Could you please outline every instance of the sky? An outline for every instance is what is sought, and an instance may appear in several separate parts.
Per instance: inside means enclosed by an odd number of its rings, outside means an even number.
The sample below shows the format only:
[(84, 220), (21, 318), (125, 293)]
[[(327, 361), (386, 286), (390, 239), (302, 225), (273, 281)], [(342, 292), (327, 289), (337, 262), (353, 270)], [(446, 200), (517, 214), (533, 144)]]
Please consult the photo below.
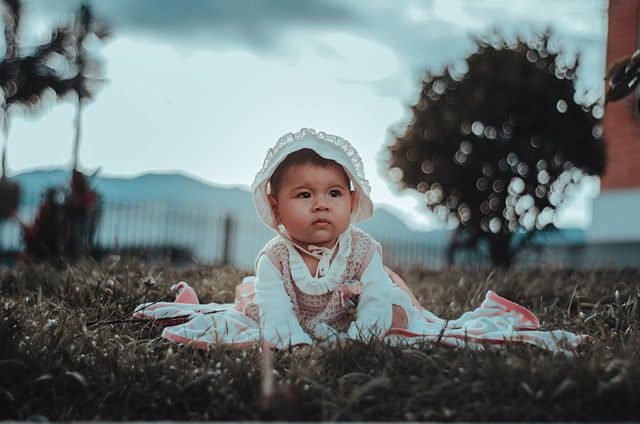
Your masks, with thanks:
[[(481, 36), (495, 27), (509, 37), (552, 28), (557, 45), (569, 54), (580, 53), (582, 62), (578, 74), (578, 89), (592, 100), (603, 96), (608, 1), (604, 0), (373, 0), (363, 1), (321, 0), (93, 0), (93, 11), (112, 26), (112, 36), (104, 43), (94, 42), (90, 48), (105, 62), (107, 83), (83, 112), (80, 167), (88, 173), (125, 177), (151, 172), (179, 171), (209, 183), (248, 188), (266, 153), (281, 135), (307, 127), (338, 135), (352, 142), (361, 155), (372, 189), (372, 200), (399, 210), (414, 228), (435, 228), (439, 224), (425, 213), (424, 207), (412, 193), (397, 193), (384, 177), (383, 151), (392, 139), (391, 128), (400, 128), (409, 118), (409, 108), (416, 101), (424, 74), (460, 61), (473, 52), (472, 36)], [(10, 174), (46, 167), (70, 167), (73, 136), (73, 103), (61, 102), (37, 117), (14, 116), (10, 123), (8, 165)], [(25, 0), (21, 39), (26, 44), (42, 41), (53, 25), (70, 19), (65, 13), (79, 7), (79, 0)], [(565, 214), (563, 222), (582, 227), (590, 222), (590, 199), (598, 193), (598, 180), (591, 179)]]

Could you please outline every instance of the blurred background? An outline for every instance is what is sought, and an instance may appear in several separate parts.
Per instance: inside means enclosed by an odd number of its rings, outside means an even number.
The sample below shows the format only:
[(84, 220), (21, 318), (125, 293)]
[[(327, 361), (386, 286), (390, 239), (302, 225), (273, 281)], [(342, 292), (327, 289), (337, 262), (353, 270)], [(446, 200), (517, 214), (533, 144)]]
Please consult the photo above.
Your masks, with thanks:
[(250, 268), (259, 249), (273, 234), (257, 219), (248, 189), (268, 150), (280, 136), (307, 126), (348, 138), (362, 156), (376, 206), (376, 217), (361, 225), (382, 243), (388, 264), (407, 267), (563, 265), (572, 267), (640, 265), (640, 229), (634, 216), (640, 205), (636, 162), (640, 157), (635, 81), (622, 78), (627, 89), (605, 106), (605, 93), (621, 81), (606, 71), (622, 59), (618, 75), (632, 74), (637, 45), (639, 0), (406, 1), (374, 0), (364, 3), (341, 1), (198, 1), (188, 5), (174, 0), (92, 1), (3, 0), (4, 52), (0, 73), (3, 97), (3, 163), (0, 190), (0, 244), (5, 264), (129, 251), (185, 263), (215, 263)]

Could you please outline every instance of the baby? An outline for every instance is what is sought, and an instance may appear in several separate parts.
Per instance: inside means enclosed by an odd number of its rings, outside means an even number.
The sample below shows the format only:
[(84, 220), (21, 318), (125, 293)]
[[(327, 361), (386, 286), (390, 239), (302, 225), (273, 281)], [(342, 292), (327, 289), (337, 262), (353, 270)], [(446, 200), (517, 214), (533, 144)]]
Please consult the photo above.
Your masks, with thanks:
[(455, 320), (444, 320), (422, 308), (406, 284), (383, 264), (380, 245), (370, 236), (353, 225), (372, 216), (373, 206), (361, 159), (351, 144), (339, 137), (310, 129), (303, 129), (298, 132), (286, 134), (268, 152), (265, 160), (252, 185), (255, 206), (260, 218), (278, 234), (258, 254), (255, 277), (248, 277), (237, 287), (235, 304), (199, 304), (194, 291), (184, 282), (177, 284), (178, 296), (176, 302), (139, 305), (134, 315), (139, 318), (183, 318), (187, 323), (165, 328), (163, 336), (179, 343), (192, 343), (201, 348), (220, 343), (232, 347), (246, 347), (262, 341), (276, 349), (312, 344), (316, 340), (326, 341), (383, 339), (391, 343), (411, 343), (428, 341), (481, 348), (486, 344), (502, 344), (506, 340), (530, 343), (552, 350), (567, 350), (584, 341), (586, 337), (563, 331), (540, 331), (538, 319), (530, 311), (489, 291), (481, 306)]
[(300, 132), (283, 137), (269, 153), (252, 186), (257, 210), (264, 222), (279, 234), (259, 254), (256, 268), (255, 299), (244, 311), (260, 323), (263, 337), (276, 346), (310, 344), (313, 339), (339, 335), (344, 338), (359, 339), (382, 336), (391, 327), (406, 328), (408, 314), (398, 305), (393, 305), (392, 299), (404, 297), (399, 304), (411, 305), (411, 298), (395, 286), (383, 266), (380, 246), (368, 234), (350, 225), (370, 217), (374, 211), (361, 160), (354, 148), (345, 139), (303, 128)]

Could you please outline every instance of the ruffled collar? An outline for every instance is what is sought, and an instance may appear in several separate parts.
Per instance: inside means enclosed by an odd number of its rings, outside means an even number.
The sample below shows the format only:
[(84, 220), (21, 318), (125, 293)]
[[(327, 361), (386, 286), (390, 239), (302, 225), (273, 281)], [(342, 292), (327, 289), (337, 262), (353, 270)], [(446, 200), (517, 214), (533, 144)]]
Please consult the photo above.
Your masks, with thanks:
[(300, 252), (294, 247), (292, 243), (283, 238), (289, 251), (290, 265), (291, 275), (297, 287), (306, 294), (319, 295), (326, 293), (335, 289), (338, 285), (346, 267), (348, 258), (351, 253), (351, 229), (350, 227), (338, 238), (338, 244), (337, 251), (330, 265), (328, 272), (324, 276), (314, 277), (304, 261)]

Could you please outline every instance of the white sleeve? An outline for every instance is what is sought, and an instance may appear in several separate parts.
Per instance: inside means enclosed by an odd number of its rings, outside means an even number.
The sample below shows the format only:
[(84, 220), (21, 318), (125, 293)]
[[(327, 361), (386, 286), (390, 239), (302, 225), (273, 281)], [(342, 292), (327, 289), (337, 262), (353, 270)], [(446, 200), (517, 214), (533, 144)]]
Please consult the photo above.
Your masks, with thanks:
[(263, 254), (257, 263), (256, 278), (254, 285), (255, 295), (253, 302), (260, 307), (260, 325), (263, 339), (280, 348), (298, 344), (312, 344), (312, 338), (304, 332), (294, 313), (291, 300), (284, 287), (282, 275), (267, 256)]
[(375, 252), (369, 264), (361, 276), (362, 291), (359, 298), (357, 309), (357, 315), (356, 320), (351, 323), (347, 332), (348, 338), (366, 340), (372, 337), (378, 337), (383, 335), (390, 328), (392, 321), (392, 306), (390, 294), (394, 286), (393, 282), (385, 271), (383, 265), (382, 258), (379, 252)]

